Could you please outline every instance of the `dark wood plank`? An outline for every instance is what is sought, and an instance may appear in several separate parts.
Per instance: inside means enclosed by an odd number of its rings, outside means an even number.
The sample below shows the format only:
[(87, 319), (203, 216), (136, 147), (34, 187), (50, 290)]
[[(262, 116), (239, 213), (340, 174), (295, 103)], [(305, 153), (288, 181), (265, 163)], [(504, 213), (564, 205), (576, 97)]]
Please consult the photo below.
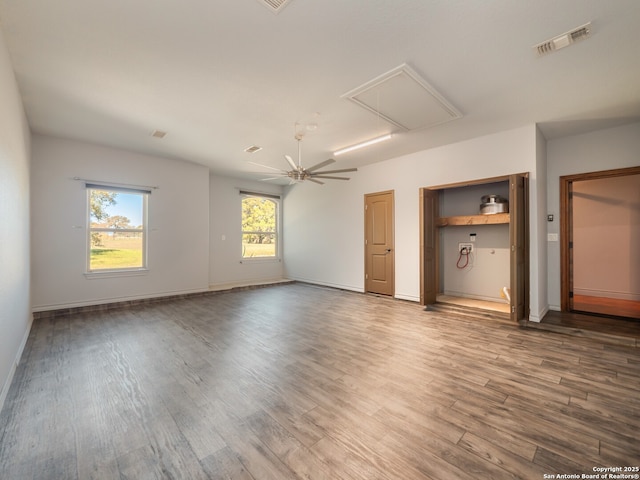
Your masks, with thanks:
[(274, 287), (199, 296), (114, 309), (36, 319), (0, 418), (0, 477), (14, 479), (206, 478), (261, 479), (400, 479), (542, 478), (545, 473), (588, 473), (593, 465), (634, 465), (640, 456), (636, 433), (640, 425), (640, 348), (583, 337), (517, 327), (507, 320), (468, 313), (426, 311), (412, 303), (296, 283)]

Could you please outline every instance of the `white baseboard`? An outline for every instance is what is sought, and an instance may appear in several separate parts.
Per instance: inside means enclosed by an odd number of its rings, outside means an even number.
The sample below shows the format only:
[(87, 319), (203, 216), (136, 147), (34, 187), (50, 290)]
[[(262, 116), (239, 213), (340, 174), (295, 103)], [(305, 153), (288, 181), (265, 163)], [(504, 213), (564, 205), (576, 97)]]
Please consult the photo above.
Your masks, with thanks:
[(147, 294), (131, 296), (125, 296), (101, 299), (97, 299), (80, 302), (74, 302), (62, 304), (54, 304), (34, 306), (33, 311), (34, 313), (83, 307), (88, 307), (93, 306), (132, 301), (152, 299), (159, 299), (159, 298), (193, 294), (206, 292), (210, 290), (206, 289), (196, 289), (194, 290), (185, 290), (165, 292), (153, 294)]
[(314, 285), (329, 287), (344, 290), (353, 291), (361, 293), (364, 293), (364, 289), (361, 287), (357, 287), (350, 285), (337, 284), (328, 282), (320, 282), (316, 280), (303, 278), (304, 277), (292, 277), (291, 279), (297, 281)]
[(530, 315), (528, 320), (532, 322), (540, 323), (544, 316), (549, 312), (549, 308), (545, 307), (542, 311), (537, 314), (539, 315)]
[(504, 298), (479, 295), (472, 294), (461, 292), (447, 290), (443, 292), (443, 295), (450, 296), (480, 300), (498, 303), (508, 303)]
[(275, 278), (271, 277), (269, 278), (246, 281), (230, 282), (214, 284), (209, 285), (209, 291), (219, 291), (230, 290), (236, 288), (255, 286), (268, 285), (275, 285), (281, 283), (285, 283), (293, 281), (290, 279), (279, 277)]
[(11, 385), (16, 371), (16, 369), (19, 364), (25, 347), (32, 327), (33, 321), (33, 314), (30, 314), (29, 322), (27, 328), (20, 345), (8, 376), (5, 381), (1, 391), (0, 392), (0, 412), (3, 407)]
[(404, 300), (414, 302), (420, 302), (420, 297), (418, 296), (402, 294), (395, 293), (394, 298), (401, 300)]

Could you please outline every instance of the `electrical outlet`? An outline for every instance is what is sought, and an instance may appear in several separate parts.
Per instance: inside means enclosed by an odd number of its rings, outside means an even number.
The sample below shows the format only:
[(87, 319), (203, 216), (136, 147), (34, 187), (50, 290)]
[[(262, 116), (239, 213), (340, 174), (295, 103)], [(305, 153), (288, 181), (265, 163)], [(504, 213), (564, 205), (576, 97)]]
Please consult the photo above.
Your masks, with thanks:
[(466, 253), (472, 253), (473, 251), (473, 243), (459, 243), (458, 246), (458, 252), (460, 253), (464, 247), (466, 249)]

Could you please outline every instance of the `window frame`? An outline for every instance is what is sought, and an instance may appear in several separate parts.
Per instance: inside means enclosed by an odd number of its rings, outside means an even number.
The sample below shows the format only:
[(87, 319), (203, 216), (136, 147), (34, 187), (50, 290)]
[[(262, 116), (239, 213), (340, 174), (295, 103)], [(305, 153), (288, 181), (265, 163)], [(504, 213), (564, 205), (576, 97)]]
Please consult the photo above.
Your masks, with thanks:
[[(92, 278), (115, 276), (125, 276), (146, 274), (148, 271), (148, 209), (149, 197), (152, 191), (139, 188), (127, 187), (105, 184), (85, 183), (86, 195), (86, 231), (87, 233), (85, 243), (86, 248), (85, 275), (88, 278)], [(140, 195), (142, 199), (142, 229), (136, 228), (91, 227), (91, 192), (94, 190), (127, 194)], [(91, 269), (91, 252), (92, 248), (91, 241), (92, 233), (141, 233), (142, 237), (142, 265), (133, 267), (107, 268)]]
[[(252, 263), (269, 262), (281, 262), (281, 257), (280, 241), (281, 235), (281, 198), (279, 195), (245, 191), (240, 190), (240, 197), (240, 263), (248, 262)], [(242, 229), (243, 221), (243, 201), (248, 198), (256, 198), (273, 202), (275, 205), (275, 232), (253, 231), (246, 231)], [(272, 256), (243, 257), (243, 240), (245, 234), (268, 234), (274, 236), (275, 250), (275, 254)]]

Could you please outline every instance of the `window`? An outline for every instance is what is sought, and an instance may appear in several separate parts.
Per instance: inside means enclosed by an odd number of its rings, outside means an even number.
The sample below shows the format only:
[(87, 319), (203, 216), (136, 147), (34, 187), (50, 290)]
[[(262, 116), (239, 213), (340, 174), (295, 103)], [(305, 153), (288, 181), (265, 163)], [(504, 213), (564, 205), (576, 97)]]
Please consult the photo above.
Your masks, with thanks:
[(87, 272), (139, 270), (146, 268), (146, 222), (147, 200), (150, 191), (87, 184), (88, 214), (89, 221), (87, 267)]
[(242, 259), (255, 258), (278, 258), (278, 221), (279, 197), (260, 194), (254, 194), (247, 192), (241, 192), (242, 198)]

